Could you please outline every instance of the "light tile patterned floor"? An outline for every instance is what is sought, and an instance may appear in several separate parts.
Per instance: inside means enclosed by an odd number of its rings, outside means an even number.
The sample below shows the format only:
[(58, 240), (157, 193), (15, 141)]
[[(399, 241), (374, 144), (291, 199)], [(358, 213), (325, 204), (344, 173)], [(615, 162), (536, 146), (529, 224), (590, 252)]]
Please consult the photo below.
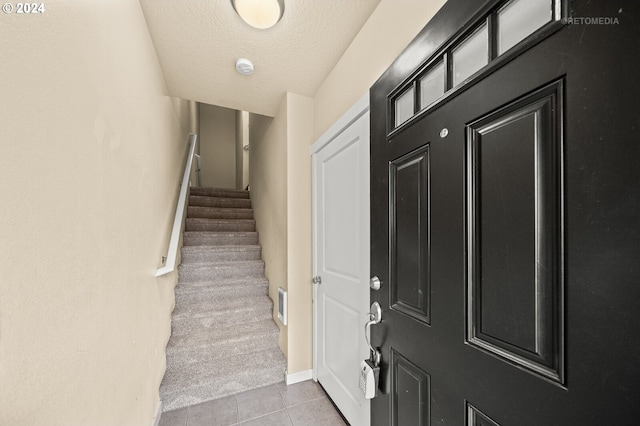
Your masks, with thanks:
[(230, 426), (234, 425), (253, 426), (342, 426), (346, 425), (337, 411), (320, 386), (312, 381), (307, 381), (288, 386), (283, 383), (273, 385), (212, 401), (163, 413), (158, 426)]

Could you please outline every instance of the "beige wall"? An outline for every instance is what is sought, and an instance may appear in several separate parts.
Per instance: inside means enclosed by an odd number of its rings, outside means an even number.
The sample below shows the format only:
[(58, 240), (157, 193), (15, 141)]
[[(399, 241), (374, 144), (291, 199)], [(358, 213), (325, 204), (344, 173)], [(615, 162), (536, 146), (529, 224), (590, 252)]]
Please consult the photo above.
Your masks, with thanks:
[(317, 91), (314, 97), (314, 139), (318, 138), (366, 92), (442, 6), (446, 0), (382, 0), (347, 50)]
[(250, 142), (251, 146), (250, 165), (250, 180), (253, 206), (269, 283), (269, 296), (276, 301), (278, 286), (288, 290), (288, 326), (283, 326), (277, 319), (274, 305), (274, 317), (281, 329), (280, 345), (287, 359), (287, 373), (293, 373), (310, 369), (312, 365), (311, 288), (311, 164), (308, 153), (312, 135), (313, 106), (312, 99), (288, 92), (281, 102), (276, 115), (273, 119), (257, 115), (250, 115)]
[[(276, 301), (278, 287), (287, 288), (287, 100), (285, 95), (279, 106), (276, 117), (272, 118), (254, 114), (250, 114), (249, 128), (251, 152), (250, 157), (250, 175), (251, 197), (254, 216), (262, 250), (262, 257), (265, 262), (265, 273), (269, 283), (269, 296)], [(276, 320), (281, 329), (280, 338), (280, 346), (286, 357), (288, 353), (288, 342), (287, 327), (283, 326)]]
[(236, 110), (200, 103), (199, 114), (201, 168), (202, 186), (236, 189)]
[[(189, 116), (190, 120), (189, 127), (191, 132), (199, 136), (199, 103), (195, 101), (191, 100), (188, 101), (189, 107)], [(198, 170), (197, 155), (193, 160), (190, 177), (189, 176), (191, 186), (198, 186)], [(197, 137), (196, 142), (195, 154), (198, 155), (199, 153), (199, 140)], [(179, 243), (182, 245), (182, 242)]]
[(167, 247), (190, 123), (188, 102), (169, 98), (138, 1), (123, 0), (101, 1), (49, 0), (44, 14), (36, 16), (2, 15), (0, 27), (0, 122), (0, 346), (0, 425), (151, 425), (158, 402), (158, 390), (165, 366), (164, 349), (169, 336), (175, 273), (158, 279), (153, 276)]
[[(199, 134), (199, 103), (190, 99), (189, 103), (190, 125), (191, 132), (196, 133), (194, 134)], [(196, 153), (199, 153), (199, 146), (197, 146)]]
[(288, 221), (287, 244), (288, 262), (287, 266), (289, 322), (288, 331), (288, 373), (294, 373), (312, 368), (312, 292), (311, 279), (312, 273), (311, 216), (311, 158), (309, 154), (309, 148), (313, 140), (313, 102), (311, 98), (289, 93), (287, 97), (287, 173), (288, 177), (287, 196), (287, 213)]

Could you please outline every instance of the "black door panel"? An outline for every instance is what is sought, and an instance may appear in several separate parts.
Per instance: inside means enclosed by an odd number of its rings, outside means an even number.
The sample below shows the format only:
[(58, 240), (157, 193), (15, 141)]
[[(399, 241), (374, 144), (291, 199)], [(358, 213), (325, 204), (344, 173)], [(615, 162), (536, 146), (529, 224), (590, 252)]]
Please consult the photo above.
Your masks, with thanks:
[[(636, 330), (640, 320), (640, 193), (640, 146), (637, 135), (640, 124), (640, 87), (635, 76), (640, 54), (639, 6), (629, 1), (604, 3), (582, 0), (569, 3), (568, 13), (581, 17), (618, 16), (619, 25), (568, 25), (545, 34), (456, 91), (389, 134), (391, 97), (413, 74), (394, 64), (372, 89), (371, 202), (371, 273), (382, 278), (382, 289), (370, 294), (383, 308), (382, 323), (373, 328), (372, 341), (382, 351), (381, 394), (372, 401), (373, 425), (634, 425), (640, 417), (640, 338)], [(418, 44), (437, 39), (445, 45), (463, 26), (500, 2), (488, 1), (472, 12), (464, 0), (450, 0), (404, 55), (428, 55), (439, 50), (431, 44), (421, 51)], [(429, 60), (403, 57), (401, 65)]]

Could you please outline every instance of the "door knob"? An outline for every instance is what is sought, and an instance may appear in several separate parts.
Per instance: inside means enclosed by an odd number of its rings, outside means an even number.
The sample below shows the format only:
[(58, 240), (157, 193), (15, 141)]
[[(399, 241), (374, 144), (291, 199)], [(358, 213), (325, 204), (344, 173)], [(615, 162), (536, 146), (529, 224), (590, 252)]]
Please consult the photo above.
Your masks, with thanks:
[(370, 288), (373, 290), (377, 291), (380, 289), (381, 285), (381, 281), (378, 276), (374, 276), (370, 278)]

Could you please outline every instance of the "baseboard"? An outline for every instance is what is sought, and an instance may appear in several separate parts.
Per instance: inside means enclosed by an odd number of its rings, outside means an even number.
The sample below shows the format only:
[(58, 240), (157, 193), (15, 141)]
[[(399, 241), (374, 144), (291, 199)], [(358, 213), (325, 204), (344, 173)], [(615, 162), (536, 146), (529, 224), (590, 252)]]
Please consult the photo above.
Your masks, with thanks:
[(158, 426), (161, 418), (162, 412), (162, 402), (159, 398), (155, 416), (154, 418), (151, 426)]
[(289, 374), (285, 372), (285, 381), (286, 385), (290, 385), (312, 379), (313, 373), (313, 369), (305, 370), (298, 372)]

